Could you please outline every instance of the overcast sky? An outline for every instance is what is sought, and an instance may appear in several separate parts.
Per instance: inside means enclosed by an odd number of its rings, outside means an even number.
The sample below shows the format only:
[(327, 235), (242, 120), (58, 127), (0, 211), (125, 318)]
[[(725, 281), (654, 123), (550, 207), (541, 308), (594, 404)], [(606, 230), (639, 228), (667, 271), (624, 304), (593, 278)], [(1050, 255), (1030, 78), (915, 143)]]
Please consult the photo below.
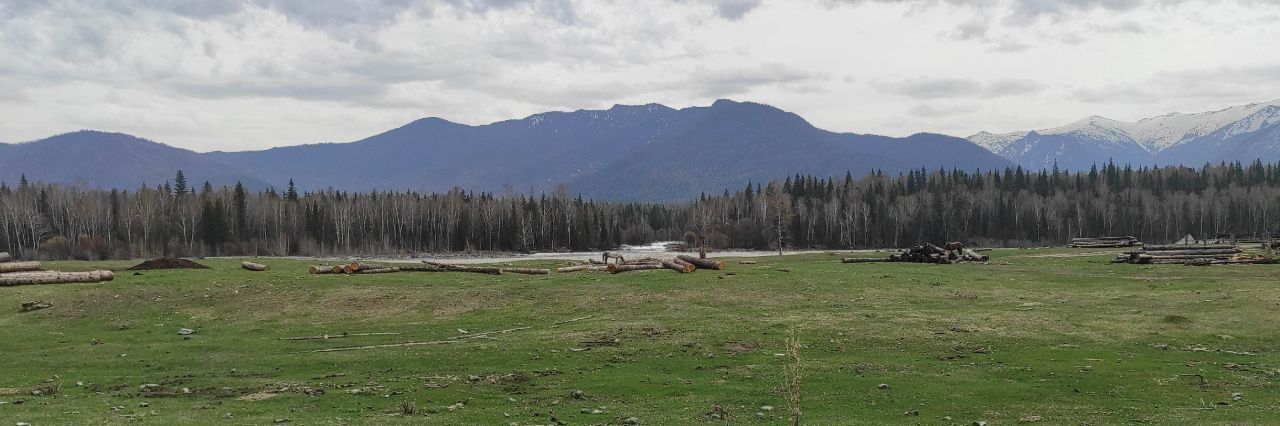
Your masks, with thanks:
[(79, 129), (119, 131), (198, 151), (233, 150), (359, 139), (429, 115), (474, 125), (546, 111), (605, 108), (615, 104), (660, 103), (675, 107), (707, 105), (717, 98), (762, 102), (797, 113), (826, 130), (901, 136), (926, 131), (966, 136), (980, 130), (1005, 131), (1054, 127), (1094, 114), (1127, 121), (1174, 111), (1195, 112), (1280, 98), (1280, 0), (1201, 1), (1087, 0), (618, 0), (454, 0), (426, 1), (276, 0), (208, 1), (162, 0), (74, 1), (0, 0), (0, 141), (19, 142)]

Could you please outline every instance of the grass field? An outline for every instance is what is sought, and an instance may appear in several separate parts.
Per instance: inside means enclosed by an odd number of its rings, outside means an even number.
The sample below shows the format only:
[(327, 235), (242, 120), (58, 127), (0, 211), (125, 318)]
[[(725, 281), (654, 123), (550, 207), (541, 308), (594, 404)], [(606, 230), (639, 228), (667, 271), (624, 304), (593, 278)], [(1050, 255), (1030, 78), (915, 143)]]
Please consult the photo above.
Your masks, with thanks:
[[(835, 254), (760, 258), (759, 265), (730, 264), (728, 271), (551, 274), (547, 276), (411, 273), (356, 276), (306, 275), (306, 262), (262, 258), (273, 270), (259, 274), (239, 269), (237, 260), (206, 260), (213, 270), (122, 272), (110, 283), (0, 287), (0, 424), (202, 423), (389, 424), (787, 424), (785, 380), (787, 337), (800, 340), (800, 409), (807, 424), (1009, 424), (1038, 421), (1044, 424), (1280, 424), (1280, 267), (1260, 265), (1198, 267), (1108, 264), (1110, 255), (1074, 256), (1067, 250), (997, 250), (989, 265), (841, 264)], [(137, 262), (49, 262), (47, 269), (123, 268)], [(334, 352), (310, 352), (317, 349), (442, 340), (448, 343)], [(402, 333), (301, 341), (280, 338), (345, 333)], [(52, 308), (20, 314), (20, 301), (51, 301)], [(32, 396), (29, 387), (39, 386), (57, 393)], [(196, 330), (188, 339), (178, 334), (180, 327)], [(476, 337), (479, 332), (516, 329), (508, 332)]]

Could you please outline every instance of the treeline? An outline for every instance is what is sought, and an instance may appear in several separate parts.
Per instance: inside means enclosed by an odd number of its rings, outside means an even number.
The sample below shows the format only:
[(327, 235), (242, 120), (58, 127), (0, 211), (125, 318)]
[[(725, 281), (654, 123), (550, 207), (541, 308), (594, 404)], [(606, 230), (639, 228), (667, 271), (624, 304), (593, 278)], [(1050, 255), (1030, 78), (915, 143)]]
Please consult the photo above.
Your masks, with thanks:
[(189, 187), (187, 177), (179, 171), (173, 181), (134, 190), (97, 190), (30, 182), (24, 177), (14, 188), (0, 182), (0, 249), (25, 257), (94, 259), (159, 256), (407, 254), (425, 252), (482, 250), (511, 251), (594, 250), (666, 240), (694, 241), (701, 235), (715, 248), (776, 249), (780, 244), (794, 248), (902, 247), (925, 241), (962, 241), (983, 245), (1013, 246), (1059, 244), (1075, 236), (1134, 235), (1150, 242), (1169, 242), (1189, 233), (1202, 237), (1228, 234), (1258, 236), (1276, 233), (1280, 210), (1280, 164), (1254, 163), (1201, 167), (1130, 168), (1110, 164), (1085, 172), (1006, 170), (991, 173), (924, 169), (894, 176), (876, 172), (863, 177), (823, 178), (800, 175), (686, 202), (658, 204), (592, 201), (572, 196), (566, 187), (549, 194), (475, 193), (457, 189), (444, 193), (323, 191), (300, 193), (292, 182), (283, 190), (248, 191), (241, 185), (216, 188), (206, 182), (199, 190)]

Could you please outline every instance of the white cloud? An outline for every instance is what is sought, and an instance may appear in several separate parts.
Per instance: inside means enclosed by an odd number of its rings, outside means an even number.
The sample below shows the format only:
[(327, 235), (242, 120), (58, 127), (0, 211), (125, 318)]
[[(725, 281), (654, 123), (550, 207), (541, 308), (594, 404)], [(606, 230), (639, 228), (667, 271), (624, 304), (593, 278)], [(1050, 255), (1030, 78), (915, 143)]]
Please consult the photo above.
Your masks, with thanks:
[(1280, 60), (1267, 53), (1280, 50), (1280, 0), (1122, 0), (644, 0), (635, 2), (568, 0), (231, 0), (222, 2), (15, 0), (0, 3), (0, 141), (29, 140), (83, 127), (126, 132), (197, 150), (237, 149), (357, 139), (426, 115), (477, 124), (553, 110), (607, 107), (616, 103), (663, 103), (676, 107), (706, 104), (723, 97), (774, 104), (831, 130), (899, 135), (927, 131), (964, 135), (977, 131), (1051, 127), (1094, 113), (1130, 120), (1172, 109), (1192, 111), (1278, 97)]

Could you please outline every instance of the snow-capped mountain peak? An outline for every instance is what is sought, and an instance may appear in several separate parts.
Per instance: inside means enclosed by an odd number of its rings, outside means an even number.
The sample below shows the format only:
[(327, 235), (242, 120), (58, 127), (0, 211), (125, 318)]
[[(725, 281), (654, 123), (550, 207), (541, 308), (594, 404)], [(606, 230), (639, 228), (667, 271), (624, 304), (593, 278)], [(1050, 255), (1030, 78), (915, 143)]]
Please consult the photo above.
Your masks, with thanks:
[[(1280, 106), (1280, 100), (1235, 106), (1215, 111), (1188, 114), (1174, 112), (1130, 122), (1092, 116), (1064, 126), (1034, 131), (999, 134), (983, 132), (970, 136), (969, 140), (1013, 161), (1036, 167), (1047, 166), (1040, 163), (1053, 156), (1077, 154), (1081, 151), (1090, 151), (1094, 157), (1086, 160), (1097, 164), (1111, 160), (1136, 164), (1178, 163), (1199, 165), (1206, 161), (1233, 161), (1237, 159), (1219, 156), (1244, 155), (1268, 155), (1273, 152), (1280, 152)], [(1253, 158), (1241, 158), (1240, 161), (1253, 161)], [(1020, 158), (1033, 155), (1037, 157)]]

